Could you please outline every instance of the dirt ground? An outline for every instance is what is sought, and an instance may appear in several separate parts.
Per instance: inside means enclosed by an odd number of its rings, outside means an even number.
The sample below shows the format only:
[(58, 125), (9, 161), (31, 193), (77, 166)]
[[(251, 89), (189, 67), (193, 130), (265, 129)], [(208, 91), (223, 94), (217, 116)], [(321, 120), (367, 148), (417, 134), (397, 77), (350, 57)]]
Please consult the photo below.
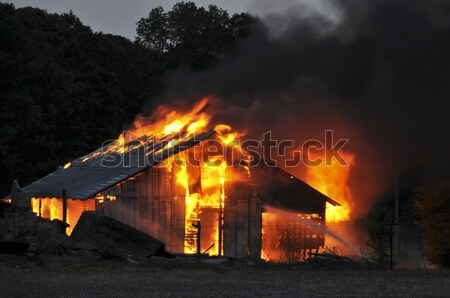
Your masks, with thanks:
[(349, 270), (334, 269), (330, 270), (318, 270), (299, 268), (295, 266), (276, 266), (240, 264), (199, 264), (193, 261), (187, 262), (156, 260), (135, 263), (125, 260), (98, 261), (93, 259), (68, 259), (64, 258), (32, 259), (21, 257), (1, 256), (0, 261), (0, 297), (337, 297), (389, 296), (404, 297), (450, 297), (450, 271), (436, 270), (395, 271)]

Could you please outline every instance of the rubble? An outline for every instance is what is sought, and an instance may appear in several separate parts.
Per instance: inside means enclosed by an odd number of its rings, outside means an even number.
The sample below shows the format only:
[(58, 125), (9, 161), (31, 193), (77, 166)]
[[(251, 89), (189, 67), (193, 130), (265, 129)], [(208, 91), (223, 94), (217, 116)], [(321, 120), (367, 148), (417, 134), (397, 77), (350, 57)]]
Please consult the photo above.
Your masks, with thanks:
[(165, 255), (164, 243), (140, 231), (118, 221), (108, 216), (92, 211), (85, 211), (82, 214), (70, 237), (71, 238), (80, 242), (86, 242), (111, 255), (115, 255), (128, 256), (134, 259), (140, 259), (155, 255)]
[(35, 254), (44, 255), (67, 256), (85, 256), (100, 255), (97, 248), (87, 243), (81, 243), (67, 236), (65, 233), (66, 224), (59, 220), (55, 219), (51, 221), (41, 220), (37, 225), (36, 236), (30, 247), (29, 252)]

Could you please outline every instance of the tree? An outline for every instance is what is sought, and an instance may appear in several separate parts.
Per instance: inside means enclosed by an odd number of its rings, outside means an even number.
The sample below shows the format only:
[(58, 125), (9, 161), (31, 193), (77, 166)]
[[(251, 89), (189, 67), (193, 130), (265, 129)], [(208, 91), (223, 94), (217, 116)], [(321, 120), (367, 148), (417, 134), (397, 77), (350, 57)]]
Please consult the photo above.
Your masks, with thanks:
[(420, 224), (424, 230), (427, 246), (425, 254), (429, 261), (435, 264), (443, 267), (450, 268), (450, 180), (444, 180), (424, 185), (418, 190), (418, 198), (415, 204), (416, 209), (420, 217)]
[(99, 147), (104, 141), (118, 136), (125, 124), (130, 123), (147, 102), (151, 108), (150, 98), (156, 95), (161, 86), (164, 62), (156, 57), (154, 52), (122, 37), (93, 32), (72, 13), (58, 14), (50, 14), (40, 9), (28, 8), (15, 9), (13, 5), (0, 3), (0, 101), (2, 105), (0, 114), (0, 197), (8, 194), (12, 180), (17, 178), (25, 185), (54, 170), (59, 166), (74, 158), (81, 156)]
[(372, 250), (375, 261), (378, 265), (384, 267), (386, 264), (386, 257), (393, 252), (390, 251), (391, 232), (391, 225), (393, 222), (393, 209), (390, 203), (388, 198), (381, 201), (373, 208), (366, 221), (366, 229), (368, 233), (369, 239), (368, 245)]
[(212, 5), (207, 8), (198, 7), (192, 2), (179, 2), (168, 13), (161, 7), (154, 8), (146, 18), (142, 18), (137, 24), (137, 32), (136, 42), (166, 57), (168, 67), (171, 68), (182, 65), (187, 65), (199, 69), (211, 66), (215, 61), (223, 55), (225, 50), (231, 46), (236, 40), (249, 34), (254, 29), (261, 26), (258, 20), (247, 14), (235, 14), (230, 18), (229, 14), (224, 10)]
[(164, 11), (163, 7), (159, 7), (152, 9), (147, 18), (143, 18), (137, 23), (137, 27), (136, 32), (137, 33), (136, 42), (146, 47), (154, 50), (160, 53), (164, 53), (170, 50), (172, 46), (172, 42), (170, 39), (170, 35), (168, 25), (168, 15)]
[(188, 65), (198, 69), (210, 66), (229, 50), (237, 39), (250, 33), (257, 20), (247, 14), (238, 14), (230, 17), (227, 12), (214, 6), (205, 9), (190, 2), (180, 2), (169, 13), (160, 8), (153, 9), (147, 18), (138, 22), (138, 38), (133, 42), (123, 37), (94, 32), (80, 21), (72, 12), (61, 14), (51, 14), (42, 10), (30, 7), (17, 9), (13, 5), (0, 3), (0, 101), (2, 105), (0, 112), (0, 198), (8, 194), (12, 180), (17, 178), (25, 185), (55, 170), (58, 166), (98, 148), (106, 140), (117, 137), (123, 128), (132, 121), (145, 105), (148, 110), (159, 104), (153, 100), (162, 91), (164, 73), (170, 69)]

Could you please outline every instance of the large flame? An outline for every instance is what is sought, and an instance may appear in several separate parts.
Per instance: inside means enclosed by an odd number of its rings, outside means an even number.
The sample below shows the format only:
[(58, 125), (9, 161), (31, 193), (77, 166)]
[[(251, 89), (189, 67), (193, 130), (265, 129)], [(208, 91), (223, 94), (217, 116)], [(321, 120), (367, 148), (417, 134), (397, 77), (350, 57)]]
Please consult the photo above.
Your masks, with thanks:
[[(229, 152), (235, 152), (241, 157), (250, 157), (239, 145), (238, 139), (244, 134), (235, 132), (229, 125), (215, 125), (216, 134), (211, 138), (216, 141), (211, 158), (207, 160), (201, 155), (207, 152), (211, 154), (209, 142), (201, 142), (166, 159), (161, 165), (173, 173), (174, 181), (181, 188), (181, 193), (185, 198), (185, 224), (184, 253), (197, 253), (197, 221), (201, 222), (201, 252), (207, 251), (211, 255), (220, 255), (223, 241), (223, 211), (225, 207), (226, 185), (240, 178), (233, 176), (234, 171), (228, 171)], [(158, 154), (207, 131), (211, 124), (211, 116), (204, 111), (210, 99), (205, 98), (196, 103), (191, 111), (180, 112), (163, 106), (158, 108), (151, 117), (138, 117), (129, 131), (120, 135), (117, 140), (100, 150), (81, 158), (81, 162), (85, 162), (98, 155), (112, 153), (124, 153), (146, 145), (149, 141), (168, 140), (163, 148), (154, 149), (146, 154)], [(327, 204), (326, 211), (326, 222), (344, 222), (350, 219), (352, 197), (348, 184), (351, 167), (354, 163), (354, 155), (344, 152), (343, 157), (349, 165), (340, 165), (337, 160), (331, 160), (331, 164), (323, 163), (315, 167), (309, 167), (307, 173), (307, 183), (342, 205), (337, 207)], [(300, 222), (294, 225), (289, 220), (267, 213), (262, 215), (263, 227), (263, 242), (262, 257), (267, 260), (282, 261), (306, 257), (306, 250), (300, 242), (293, 246), (287, 232), (292, 230), (307, 229)], [(95, 200), (101, 203), (105, 200), (116, 200), (116, 198), (99, 194), (94, 200), (80, 201), (67, 199), (66, 222), (71, 225), (66, 231), (70, 235), (83, 210), (95, 210)], [(33, 211), (44, 218), (63, 220), (63, 201), (59, 198), (32, 198)], [(321, 238), (308, 232), (310, 247), (321, 247)], [(296, 214), (298, 218), (320, 220), (319, 214)], [(62, 169), (69, 169), (73, 163), (67, 163)], [(279, 229), (285, 229), (284, 237), (279, 233)], [(288, 247), (280, 253), (279, 246)], [(243, 165), (250, 175), (249, 166)], [(298, 255), (302, 250), (303, 256)], [(194, 163), (190, 160), (194, 156)]]
[[(225, 184), (230, 182), (233, 178), (227, 170), (226, 152), (236, 150), (242, 154), (243, 150), (238, 144), (238, 139), (244, 134), (234, 132), (230, 126), (221, 124), (214, 127), (216, 133), (215, 138), (219, 143), (221, 148), (212, 156), (212, 160), (203, 160), (203, 156), (195, 156), (199, 163), (191, 165), (188, 156), (195, 147), (171, 156), (162, 163), (169, 171), (173, 171), (176, 183), (185, 190), (185, 203), (186, 207), (185, 216), (185, 253), (197, 253), (197, 221), (201, 219), (201, 248), (202, 252), (208, 249), (209, 255), (216, 255), (220, 253), (221, 242), (220, 237), (223, 232), (220, 226), (223, 218), (223, 212), (225, 201)], [(185, 112), (174, 110), (169, 107), (163, 106), (158, 107), (151, 117), (138, 116), (129, 130), (121, 134), (118, 139), (102, 150), (85, 156), (80, 161), (85, 162), (98, 155), (112, 153), (125, 153), (141, 146), (145, 146), (148, 141), (165, 139), (169, 142), (163, 147), (147, 153), (148, 154), (158, 154), (190, 139), (195, 135), (205, 133), (210, 126), (211, 116), (204, 111), (211, 98), (206, 97), (197, 102), (191, 110)], [(59, 199), (41, 199), (40, 203), (48, 214), (44, 214), (46, 218), (62, 218), (61, 208), (52, 208), (50, 202), (60, 203)], [(190, 187), (190, 183), (196, 178), (189, 175), (190, 170), (198, 173), (197, 189)], [(39, 212), (38, 201), (33, 201), (34, 211)], [(200, 148), (195, 155), (204, 153), (205, 148)], [(69, 163), (62, 168), (67, 169), (73, 165)], [(99, 196), (96, 200), (104, 200)], [(191, 168), (197, 167), (196, 171)]]
[[(148, 117), (138, 115), (129, 130), (123, 133), (113, 142), (101, 151), (97, 151), (83, 157), (80, 161), (85, 162), (98, 155), (112, 153), (125, 153), (135, 149), (141, 146), (145, 146), (149, 140), (167, 138), (172, 136), (172, 140), (163, 148), (156, 152), (151, 151), (147, 154), (152, 154), (159, 153), (163, 150), (169, 149), (179, 143), (190, 139), (194, 135), (204, 132), (208, 127), (211, 116), (204, 112), (204, 109), (211, 100), (209, 97), (205, 97), (196, 103), (191, 111), (183, 112), (177, 111), (165, 106), (159, 106), (153, 114)], [(70, 162), (62, 167), (66, 169), (72, 166)]]
[(159, 106), (152, 117), (146, 117), (138, 116), (130, 130), (131, 138), (126, 139), (124, 135), (120, 135), (117, 141), (119, 144), (146, 136), (147, 137), (161, 138), (169, 135), (186, 131), (190, 134), (199, 133), (205, 130), (210, 120), (210, 116), (203, 111), (204, 109), (211, 99), (207, 97), (205, 97), (195, 104), (192, 110), (184, 113), (172, 110), (165, 106)]
[[(169, 171), (173, 171), (176, 179), (176, 183), (185, 189), (185, 202), (186, 206), (185, 221), (185, 231), (184, 252), (189, 254), (197, 252), (197, 221), (201, 220), (201, 248), (202, 252), (207, 250), (209, 255), (218, 255), (223, 241), (219, 238), (223, 233), (220, 226), (222, 221), (225, 204), (225, 184), (236, 180), (231, 171), (227, 171), (228, 165), (223, 152), (219, 152), (210, 160), (204, 160), (199, 154), (210, 148), (204, 148), (204, 144), (194, 155), (199, 163), (195, 165), (192, 164), (188, 157), (196, 147), (190, 148), (188, 152), (184, 151), (171, 157), (164, 163)], [(229, 129), (225, 129), (221, 126), (214, 129), (217, 133), (216, 137), (222, 148), (232, 147), (241, 153), (243, 149), (238, 146), (237, 138), (242, 134), (233, 132)], [(190, 190), (189, 184), (192, 179), (189, 175), (188, 166), (196, 168), (200, 174), (200, 179), (201, 191)]]
[(318, 166), (310, 166), (307, 170), (307, 183), (332, 199), (338, 202), (342, 206), (334, 206), (328, 203), (326, 207), (326, 221), (335, 223), (350, 220), (352, 196), (351, 190), (348, 185), (348, 181), (350, 174), (351, 168), (354, 164), (355, 158), (353, 154), (341, 152), (342, 156), (348, 165), (341, 165), (335, 158), (326, 163), (325, 160)]

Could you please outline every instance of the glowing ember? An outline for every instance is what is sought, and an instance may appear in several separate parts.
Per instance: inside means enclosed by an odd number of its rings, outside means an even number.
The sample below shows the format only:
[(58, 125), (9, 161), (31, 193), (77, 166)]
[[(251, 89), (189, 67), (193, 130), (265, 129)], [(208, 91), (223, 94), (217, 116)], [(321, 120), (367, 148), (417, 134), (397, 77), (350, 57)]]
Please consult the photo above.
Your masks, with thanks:
[(352, 196), (348, 183), (351, 168), (354, 164), (355, 156), (349, 153), (341, 153), (344, 159), (349, 165), (340, 165), (337, 160), (333, 159), (331, 160), (331, 164), (328, 165), (324, 162), (317, 166), (313, 167), (308, 167), (307, 172), (307, 183), (332, 199), (335, 200), (341, 204), (341, 206), (333, 206), (327, 202), (326, 213), (326, 222), (341, 222), (350, 220)]
[(104, 196), (105, 195), (98, 194), (95, 198), (99, 204), (104, 203), (105, 199), (107, 201), (116, 201), (117, 199), (117, 197), (112, 195), (108, 195)]

